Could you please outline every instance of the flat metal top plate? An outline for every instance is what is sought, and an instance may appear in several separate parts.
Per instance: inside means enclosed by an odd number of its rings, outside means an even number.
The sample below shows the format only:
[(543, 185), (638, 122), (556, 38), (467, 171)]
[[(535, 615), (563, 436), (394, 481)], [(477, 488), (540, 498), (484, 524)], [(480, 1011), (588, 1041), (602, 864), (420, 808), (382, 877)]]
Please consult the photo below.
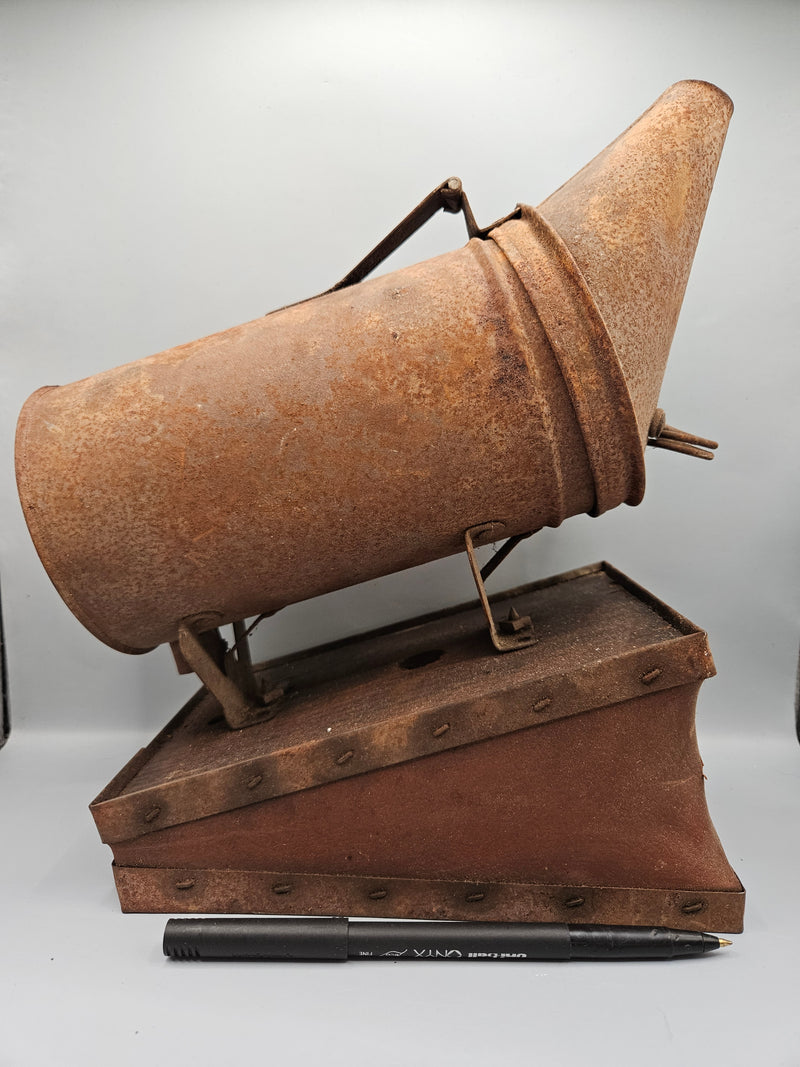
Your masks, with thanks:
[[(266, 688), (286, 687), (279, 713), (272, 720), (237, 731), (227, 729), (217, 702), (202, 691), (152, 743), (142, 764), (124, 784), (117, 782), (118, 797), (280, 752), (287, 758), (310, 745), (335, 745), (346, 755), (346, 738), (364, 729), (420, 717), (454, 705), (473, 705), (502, 691), (592, 670), (592, 666), (703, 633), (606, 564), (599, 564), (501, 594), (492, 600), (495, 617), (504, 618), (511, 605), (532, 619), (538, 640), (532, 647), (500, 655), (491, 646), (478, 602), (273, 661), (260, 668), (267, 679)], [(594, 707), (615, 699), (604, 684), (598, 691)], [(714, 670), (709, 657), (696, 676), (709, 676)], [(655, 689), (687, 679), (660, 679)], [(358, 773), (343, 760), (341, 773)], [(616, 699), (633, 696), (623, 686)], [(519, 729), (520, 722), (510, 721), (507, 729)], [(504, 731), (486, 726), (486, 735)]]

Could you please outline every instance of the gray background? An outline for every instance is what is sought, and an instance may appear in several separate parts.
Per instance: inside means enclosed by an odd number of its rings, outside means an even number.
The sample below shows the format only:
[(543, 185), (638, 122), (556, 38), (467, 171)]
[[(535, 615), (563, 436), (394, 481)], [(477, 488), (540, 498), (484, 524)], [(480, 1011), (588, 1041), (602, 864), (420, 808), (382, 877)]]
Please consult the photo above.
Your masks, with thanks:
[[(739, 1022), (735, 1040), (724, 1038), (724, 1062), (799, 1064), (800, 1040), (782, 964), (796, 955), (780, 936), (797, 877), (798, 773), (792, 704), (798, 645), (797, 473), (798, 3), (629, 2), (229, 3), (6, 3), (0, 6), (2, 63), (2, 355), (0, 359), (0, 552), (12, 701), (12, 738), (0, 756), (0, 811), (6, 837), (3, 909), (9, 966), (0, 972), (0, 1005), (13, 1021), (0, 1063), (109, 1062), (158, 1062), (183, 1052), (200, 1064), (258, 1048), (281, 1053), (282, 1062), (521, 1062), (546, 1051), (546, 1062), (689, 1063), (721, 1059), (705, 1042)], [(645, 503), (541, 533), (516, 552), (492, 582), (499, 589), (605, 557), (707, 630), (720, 675), (702, 688), (698, 719), (712, 811), (729, 855), (750, 891), (749, 933), (726, 958), (665, 967), (586, 967), (422, 972), (262, 968), (174, 969), (158, 958), (159, 918), (117, 914), (105, 849), (97, 840), (84, 805), (195, 689), (163, 648), (145, 657), (126, 657), (102, 646), (75, 621), (48, 582), (28, 537), (16, 498), (12, 461), (14, 424), (25, 397), (40, 385), (64, 383), (227, 327), (322, 290), (338, 278), (432, 187), (452, 173), (461, 176), (480, 223), (496, 218), (521, 201), (537, 204), (625, 128), (671, 83), (686, 77), (711, 80), (730, 93), (736, 107), (661, 394), (670, 421), (722, 443), (713, 465), (650, 449)], [(467, 563), (456, 557), (287, 609), (261, 627), (261, 648), (276, 654), (471, 598)], [(442, 215), (394, 258), (398, 267), (464, 243), (462, 221)]]

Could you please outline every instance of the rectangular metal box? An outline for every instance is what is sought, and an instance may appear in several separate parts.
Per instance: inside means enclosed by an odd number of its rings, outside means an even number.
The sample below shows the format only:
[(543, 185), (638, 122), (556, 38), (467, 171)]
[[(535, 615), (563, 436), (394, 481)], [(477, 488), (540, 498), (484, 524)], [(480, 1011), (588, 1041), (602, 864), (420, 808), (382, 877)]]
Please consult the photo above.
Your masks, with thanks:
[(280, 712), (273, 720), (231, 732), (215, 700), (203, 690), (115, 778), (90, 806), (102, 839), (112, 846), (119, 901), (125, 911), (328, 914), (489, 920), (653, 924), (737, 933), (743, 924), (744, 890), (724, 854), (708, 813), (695, 731), (695, 702), (701, 682), (715, 673), (705, 633), (604, 562), (493, 597), (498, 618), (513, 607), (531, 617), (538, 639), (533, 646), (500, 656), (490, 646), (480, 606), (471, 604), (272, 661), (260, 668), (268, 688), (283, 693)]

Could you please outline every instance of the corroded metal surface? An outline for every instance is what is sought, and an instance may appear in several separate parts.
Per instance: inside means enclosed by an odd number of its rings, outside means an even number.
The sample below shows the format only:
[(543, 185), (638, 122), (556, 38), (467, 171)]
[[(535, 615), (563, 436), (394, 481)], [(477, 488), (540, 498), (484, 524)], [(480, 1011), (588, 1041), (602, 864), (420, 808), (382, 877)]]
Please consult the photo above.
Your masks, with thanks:
[(705, 634), (606, 564), (583, 569), (511, 594), (536, 624), (539, 642), (505, 657), (494, 656), (481, 638), (482, 610), (474, 605), (282, 659), (265, 669), (287, 685), (298, 684), (296, 705), (272, 721), (237, 733), (223, 729), (215, 703), (200, 694), (98, 797), (91, 809), (103, 839), (112, 845), (121, 900), (128, 910), (338, 911), (367, 914), (374, 903), (383, 915), (541, 919), (568, 900), (585, 921), (642, 922), (655, 909), (695, 906), (723, 930), (740, 920), (743, 897), (709, 818), (694, 727), (695, 699), (702, 680), (714, 673)]
[(624, 374), (636, 413), (640, 438), (644, 443), (658, 395), (699, 235), (733, 109), (731, 99), (717, 87), (701, 81), (683, 81), (671, 87), (634, 124), (569, 181), (540, 205), (539, 211), (557, 231), (575, 259), (607, 327)]
[[(114, 862), (127, 866), (260, 870), (264, 868), (298, 872), (498, 881), (549, 882), (676, 889), (691, 886), (727, 891), (737, 884), (711, 823), (705, 800), (702, 764), (694, 736), (695, 703), (699, 682), (650, 693), (636, 698), (510, 732), (249, 804), (239, 798), (240, 807), (113, 843)], [(201, 790), (203, 783), (191, 782), (185, 788)]]
[(336, 914), (370, 917), (496, 921), (588, 923), (671, 927), (681, 929), (738, 933), (743, 929), (745, 892), (738, 882), (729, 890), (664, 889), (498, 882), (471, 882), (399, 877), (370, 878), (347, 875), (302, 874), (276, 870), (267, 871), (129, 867), (114, 865), (114, 879), (123, 912), (232, 913), (313, 915)]
[(192, 618), (210, 628), (462, 550), (465, 528), (495, 521), (504, 538), (559, 523), (570, 515), (639, 502), (644, 488), (643, 447), (729, 113), (728, 97), (704, 83), (682, 83), (667, 92), (621, 139), (543, 204), (445, 256), (287, 308), (240, 327), (61, 388), (40, 389), (25, 405), (17, 432), (17, 475), (26, 520), (45, 567), (70, 608), (94, 634), (117, 649), (135, 653), (177, 638), (182, 619)]
[(463, 529), (490, 519), (504, 524), (503, 536), (533, 530), (594, 506), (596, 495), (579, 429), (561, 374), (521, 284), (496, 244), (476, 240), (444, 257), (299, 305), (203, 341), (34, 397), (21, 416), (19, 481), (29, 524), (45, 564), (71, 607), (99, 637), (124, 650), (139, 650), (176, 638), (180, 619), (204, 614), (211, 625), (239, 619), (463, 549)]
[(270, 688), (283, 688), (289, 695), (276, 719), (241, 732), (225, 730), (217, 702), (201, 692), (91, 805), (102, 840), (113, 843), (214, 814), (534, 726), (538, 728), (591, 709), (698, 682), (713, 675), (714, 667), (705, 634), (653, 599), (606, 564), (585, 568), (492, 598), (495, 611), (502, 615), (512, 602), (532, 618), (539, 640), (532, 649), (498, 659), (485, 641), (482, 612), (475, 604), (288, 657), (260, 669)]

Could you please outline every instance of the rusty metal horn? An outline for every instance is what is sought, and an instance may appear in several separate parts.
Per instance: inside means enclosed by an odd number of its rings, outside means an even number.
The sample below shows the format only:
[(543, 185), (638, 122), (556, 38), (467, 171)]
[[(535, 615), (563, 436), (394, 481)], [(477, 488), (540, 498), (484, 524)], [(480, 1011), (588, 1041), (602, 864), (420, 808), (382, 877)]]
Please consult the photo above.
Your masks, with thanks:
[[(672, 87), (610, 147), (538, 207), (522, 206), (486, 232), (474, 224), (466, 246), (429, 261), (331, 292), (212, 336), (29, 398), (19, 419), (16, 460), (19, 492), (31, 535), (50, 577), (73, 612), (101, 641), (129, 653), (205, 630), (460, 551), (467, 531), (480, 526), (494, 540), (560, 524), (567, 516), (639, 503), (644, 491), (644, 452), (675, 324), (731, 111), (728, 96), (705, 82), (684, 82)], [(438, 191), (446, 198), (459, 192), (446, 182)]]

